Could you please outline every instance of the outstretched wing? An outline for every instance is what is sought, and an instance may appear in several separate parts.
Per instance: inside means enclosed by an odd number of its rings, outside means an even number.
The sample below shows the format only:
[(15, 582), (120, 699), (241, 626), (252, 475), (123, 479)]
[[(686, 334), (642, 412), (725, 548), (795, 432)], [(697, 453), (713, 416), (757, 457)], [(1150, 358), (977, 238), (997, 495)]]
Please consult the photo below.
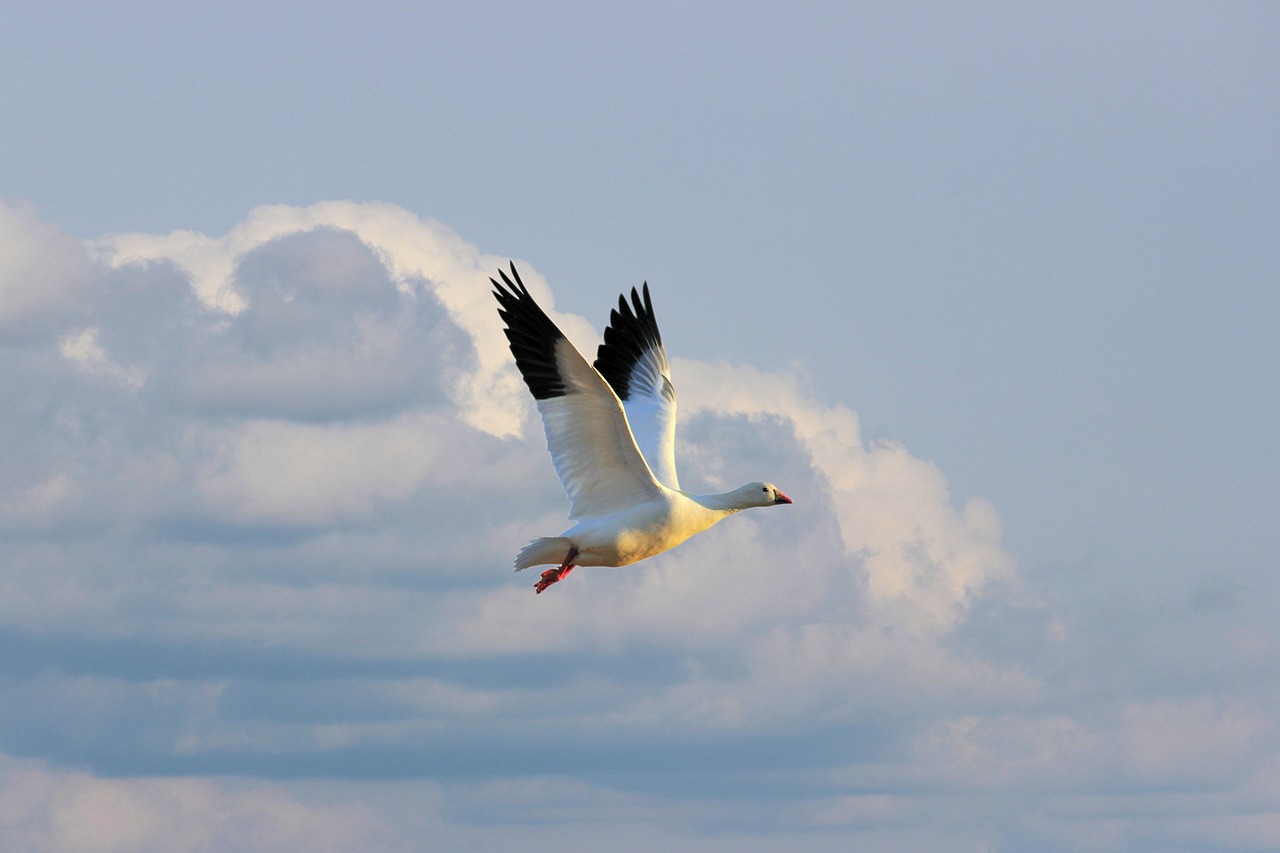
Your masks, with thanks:
[(647, 282), (641, 294), (632, 288), (630, 306), (623, 295), (619, 297), (619, 307), (611, 312), (610, 322), (593, 366), (608, 382), (622, 402), (636, 442), (653, 473), (661, 483), (673, 490), (679, 489), (674, 450), (676, 415), (676, 395), (670, 376), (670, 369), (652, 307)]
[(502, 284), (491, 278), (511, 351), (541, 415), (552, 460), (571, 504), (570, 519), (599, 516), (622, 510), (659, 496), (662, 492), (636, 444), (621, 403), (609, 384), (581, 355), (531, 297), (511, 263), (511, 277), (499, 270)]

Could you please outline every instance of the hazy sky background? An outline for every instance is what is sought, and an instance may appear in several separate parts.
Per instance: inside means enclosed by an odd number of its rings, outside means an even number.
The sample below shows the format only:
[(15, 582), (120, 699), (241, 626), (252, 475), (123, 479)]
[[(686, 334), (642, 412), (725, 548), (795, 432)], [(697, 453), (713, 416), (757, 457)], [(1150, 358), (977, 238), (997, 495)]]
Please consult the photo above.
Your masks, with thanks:
[[(13, 849), (655, 849), (1265, 850), (1280, 847), (1280, 392), (1280, 9), (1273, 4), (602, 4), (214, 4), (6, 3), (0, 18), (0, 836)], [(499, 331), (485, 279), (511, 257), (585, 351), (621, 290), (649, 281), (682, 398), (682, 480), (711, 490), (766, 476), (798, 500), (794, 507), (740, 518), (676, 552), (623, 572), (585, 572), (537, 598), (509, 561), (526, 539), (563, 528), (564, 501)]]

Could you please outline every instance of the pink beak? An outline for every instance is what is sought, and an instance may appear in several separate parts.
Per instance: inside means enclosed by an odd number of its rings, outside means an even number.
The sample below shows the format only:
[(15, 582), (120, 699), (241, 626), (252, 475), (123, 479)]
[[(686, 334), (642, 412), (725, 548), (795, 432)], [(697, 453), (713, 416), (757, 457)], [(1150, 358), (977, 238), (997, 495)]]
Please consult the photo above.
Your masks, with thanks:
[(776, 495), (774, 503), (778, 504), (782, 503), (789, 504), (793, 503), (792, 499), (780, 491), (775, 489)]

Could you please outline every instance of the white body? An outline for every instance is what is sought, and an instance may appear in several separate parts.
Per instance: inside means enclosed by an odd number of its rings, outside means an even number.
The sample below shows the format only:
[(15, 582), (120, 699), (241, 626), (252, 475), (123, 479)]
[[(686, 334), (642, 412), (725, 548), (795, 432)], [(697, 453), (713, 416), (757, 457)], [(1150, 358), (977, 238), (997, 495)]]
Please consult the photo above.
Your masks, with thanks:
[[(613, 513), (583, 518), (559, 536), (536, 539), (521, 552), (516, 562), (517, 570), (536, 565), (563, 563), (572, 548), (577, 551), (571, 562), (580, 566), (625, 566), (671, 549), (744, 507), (730, 505), (725, 499), (731, 496), (753, 497), (757, 494), (765, 497), (767, 487), (773, 494), (767, 503), (775, 503), (777, 491), (763, 483), (750, 485), (724, 495), (695, 496), (661, 487), (658, 497)], [(746, 506), (767, 504), (749, 502)]]

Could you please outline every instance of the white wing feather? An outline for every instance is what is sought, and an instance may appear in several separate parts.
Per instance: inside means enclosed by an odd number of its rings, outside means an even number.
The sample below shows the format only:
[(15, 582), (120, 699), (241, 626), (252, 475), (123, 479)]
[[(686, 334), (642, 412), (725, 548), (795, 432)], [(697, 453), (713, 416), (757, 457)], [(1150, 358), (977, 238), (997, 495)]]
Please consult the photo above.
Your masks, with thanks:
[(623, 405), (636, 442), (656, 478), (664, 485), (673, 490), (679, 490), (675, 457), (676, 399), (665, 354), (660, 346), (647, 350), (632, 372), (629, 398)]
[(637, 444), (656, 478), (670, 489), (679, 490), (675, 453), (676, 397), (669, 366), (646, 284), (640, 292), (632, 288), (630, 304), (623, 295), (613, 311), (594, 365), (620, 398)]
[(566, 338), (559, 338), (555, 346), (556, 366), (565, 387), (564, 395), (537, 401), (553, 462), (571, 505), (569, 517), (575, 519), (605, 515), (626, 509), (660, 496), (661, 490), (636, 443), (620, 401), (603, 377), (589, 364)]

